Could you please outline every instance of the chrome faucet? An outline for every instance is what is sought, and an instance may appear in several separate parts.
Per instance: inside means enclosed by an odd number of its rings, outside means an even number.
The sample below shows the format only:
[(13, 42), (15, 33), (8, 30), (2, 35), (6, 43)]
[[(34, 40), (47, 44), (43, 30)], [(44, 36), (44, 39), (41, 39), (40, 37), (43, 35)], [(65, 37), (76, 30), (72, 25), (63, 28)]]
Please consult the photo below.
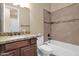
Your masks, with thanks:
[(52, 40), (51, 36), (50, 35), (49, 33), (48, 35), (48, 40)]
[(48, 34), (48, 38), (49, 44), (52, 39), (50, 35), (51, 34)]

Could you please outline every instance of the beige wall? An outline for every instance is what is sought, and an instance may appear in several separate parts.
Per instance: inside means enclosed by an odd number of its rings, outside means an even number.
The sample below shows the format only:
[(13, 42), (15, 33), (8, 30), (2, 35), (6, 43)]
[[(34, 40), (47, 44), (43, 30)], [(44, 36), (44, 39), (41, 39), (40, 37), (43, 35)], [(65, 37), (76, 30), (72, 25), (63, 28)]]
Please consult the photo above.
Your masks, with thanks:
[[(30, 10), (31, 9), (27, 8), (20, 7), (19, 10), (19, 17), (20, 21), (20, 26), (21, 31), (25, 31), (24, 30), (28, 32), (30, 31), (30, 25), (29, 27), (30, 23)], [(23, 26), (21, 26), (21, 25), (25, 25)]]
[(56, 10), (60, 9), (67, 6), (72, 5), (67, 3), (66, 4), (52, 3), (53, 4), (49, 3), (33, 3), (31, 4), (30, 5), (30, 29), (31, 33), (32, 33), (36, 34), (40, 32), (43, 33), (44, 33), (43, 27), (44, 29), (43, 25), (44, 27), (43, 18), (43, 9), (47, 9), (47, 10), (52, 12)]
[(31, 33), (35, 34), (39, 33), (43, 33), (44, 32), (43, 27), (44, 29), (43, 16), (43, 9), (46, 9), (50, 11), (50, 4), (46, 3), (45, 4), (39, 3), (34, 3), (30, 4), (30, 29)]
[(52, 12), (65, 7), (71, 5), (73, 3), (52, 3), (51, 6), (51, 12)]

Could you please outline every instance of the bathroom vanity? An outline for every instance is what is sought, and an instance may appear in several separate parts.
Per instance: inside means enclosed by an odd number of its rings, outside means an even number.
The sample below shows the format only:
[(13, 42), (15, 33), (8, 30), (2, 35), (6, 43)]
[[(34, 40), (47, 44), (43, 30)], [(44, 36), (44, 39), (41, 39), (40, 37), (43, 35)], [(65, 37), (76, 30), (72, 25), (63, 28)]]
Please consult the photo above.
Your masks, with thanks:
[(37, 40), (37, 36), (36, 35), (32, 35), (28, 34), (30, 35), (25, 35), (11, 36), (1, 36), (0, 39), (0, 55), (3, 56), (36, 56), (37, 54), (37, 49), (36, 51), (37, 47), (36, 40)]

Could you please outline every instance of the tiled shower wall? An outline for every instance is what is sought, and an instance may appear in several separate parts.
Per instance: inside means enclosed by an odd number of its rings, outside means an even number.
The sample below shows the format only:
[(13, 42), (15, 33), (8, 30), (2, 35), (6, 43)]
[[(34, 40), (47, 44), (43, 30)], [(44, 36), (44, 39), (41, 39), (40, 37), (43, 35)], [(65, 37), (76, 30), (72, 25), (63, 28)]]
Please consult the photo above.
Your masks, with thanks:
[(44, 14), (44, 41), (47, 41), (48, 39), (48, 34), (52, 35), (51, 34), (51, 23), (50, 25), (51, 17), (51, 13), (49, 11), (45, 10), (43, 10)]
[[(56, 11), (58, 11), (52, 12), (52, 22), (59, 22), (59, 23), (52, 23), (52, 37), (55, 40), (63, 41), (63, 42), (72, 43), (73, 44), (79, 45), (79, 4), (73, 4), (74, 5), (69, 6), (62, 9)], [(72, 21), (69, 21), (69, 20), (72, 20)], [(66, 21), (66, 22), (63, 22), (63, 21)], [(75, 21), (74, 21), (75, 20)], [(69, 22), (68, 21), (69, 21)]]

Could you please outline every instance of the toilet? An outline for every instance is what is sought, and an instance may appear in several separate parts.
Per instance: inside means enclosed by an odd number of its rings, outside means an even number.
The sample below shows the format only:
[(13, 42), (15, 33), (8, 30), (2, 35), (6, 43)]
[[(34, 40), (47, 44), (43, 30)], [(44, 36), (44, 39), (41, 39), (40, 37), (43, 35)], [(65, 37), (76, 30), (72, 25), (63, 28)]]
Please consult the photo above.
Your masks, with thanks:
[(38, 48), (44, 44), (44, 38), (42, 34), (38, 34), (37, 41), (37, 55), (40, 56), (42, 55), (42, 53), (40, 49)]
[(44, 37), (45, 36), (41, 35), (36, 39), (38, 39), (37, 42), (37, 55), (40, 56), (50, 56), (52, 51), (51, 47), (46, 44), (45, 45), (44, 39)]

